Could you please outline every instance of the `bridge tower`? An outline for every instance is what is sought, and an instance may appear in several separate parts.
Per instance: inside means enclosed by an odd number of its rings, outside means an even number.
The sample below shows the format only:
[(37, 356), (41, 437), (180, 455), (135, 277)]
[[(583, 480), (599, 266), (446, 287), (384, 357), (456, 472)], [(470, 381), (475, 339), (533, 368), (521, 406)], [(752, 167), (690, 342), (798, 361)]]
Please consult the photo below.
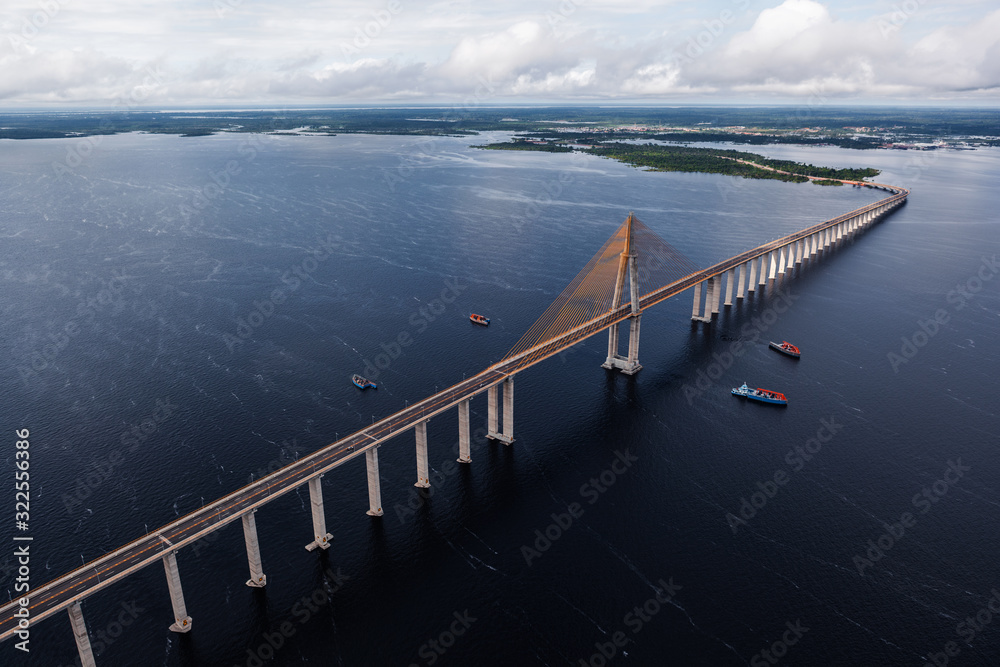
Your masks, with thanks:
[(609, 326), (608, 356), (602, 367), (608, 369), (618, 369), (629, 375), (637, 373), (642, 367), (638, 362), (638, 351), (641, 313), (639, 296), (637, 257), (633, 242), (633, 231), (634, 213), (630, 211), (626, 223), (626, 233), (624, 247), (620, 258), (611, 310), (616, 310), (620, 307), (626, 273), (628, 274), (630, 292), (631, 314), (628, 319), (629, 331), (628, 357), (619, 356), (619, 323)]

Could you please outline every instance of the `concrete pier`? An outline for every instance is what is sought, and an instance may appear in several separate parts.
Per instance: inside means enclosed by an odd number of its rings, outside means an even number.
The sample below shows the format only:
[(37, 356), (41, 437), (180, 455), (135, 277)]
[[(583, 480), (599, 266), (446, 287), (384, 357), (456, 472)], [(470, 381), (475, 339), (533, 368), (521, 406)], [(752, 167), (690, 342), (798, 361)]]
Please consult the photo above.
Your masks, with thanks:
[(624, 374), (632, 375), (638, 372), (643, 367), (638, 362), (638, 355), (641, 315), (642, 314), (630, 316), (629, 321), (630, 330), (628, 355), (625, 365), (621, 370)]
[(777, 275), (783, 275), (786, 269), (786, 248), (789, 246), (783, 246), (778, 249), (778, 266)]
[(706, 317), (711, 318), (711, 316), (720, 313), (720, 307), (722, 287), (722, 279), (721, 275), (717, 275), (712, 278), (711, 287), (712, 303), (711, 305), (711, 313), (706, 312)]
[(777, 270), (777, 252), (772, 250), (769, 254), (769, 264), (768, 279), (772, 280), (776, 278)]
[(176, 552), (170, 551), (162, 558), (164, 565), (175, 622), (168, 627), (172, 632), (185, 633), (190, 631), (192, 624), (192, 619), (187, 613), (176, 558)]
[(247, 586), (261, 588), (266, 585), (266, 576), (263, 572), (259, 546), (258, 536), (254, 517), (256, 510), (252, 510), (242, 515), (242, 521), (246, 546), (250, 576), (246, 583)]
[(755, 291), (757, 284), (756, 270), (758, 261), (757, 258), (753, 258), (747, 263), (749, 266), (749, 273), (747, 291), (751, 292)]
[(616, 324), (609, 327), (609, 331), (608, 348), (606, 360), (602, 367), (609, 368), (614, 368), (614, 360), (618, 355), (620, 334), (619, 325)]
[(760, 261), (758, 282), (759, 286), (764, 286), (767, 281), (768, 264), (770, 260), (770, 253), (767, 253), (760, 256)]
[[(495, 385), (489, 388), (487, 397), (489, 402), (488, 413), (489, 417), (487, 437), (504, 443), (508, 445), (514, 441), (513, 436), (513, 377), (509, 376), (499, 385)], [(502, 432), (497, 430), (498, 423), (497, 410), (497, 393), (498, 387), (502, 394), (503, 406), (503, 427)]]
[(318, 548), (325, 550), (329, 548), (329, 541), (333, 536), (327, 532), (325, 518), (325, 513), (321, 482), (323, 475), (319, 475), (310, 479), (308, 483), (310, 496), (310, 502), (314, 536), (314, 540), (304, 547), (308, 550), (312, 551)]
[(498, 432), (498, 426), (497, 385), (493, 385), (488, 388), (487, 393), (487, 410), (488, 414), (487, 427), (487, 437), (493, 439)]
[(379, 471), (377, 446), (366, 450), (366, 462), (370, 509), (365, 513), (371, 516), (383, 516), (381, 501)]
[(471, 462), (470, 433), (470, 398), (458, 404), (459, 426), (459, 458), (456, 460), (461, 463), (467, 463)]
[(740, 264), (737, 271), (737, 292), (736, 299), (743, 299), (745, 295), (746, 270), (749, 262), (745, 262)]
[(74, 634), (82, 667), (96, 667), (96, 664), (84, 619), (80, 602), (75, 602), (67, 608)]
[(729, 307), (733, 305), (732, 301), (734, 292), (735, 268), (729, 270), (726, 275), (726, 283), (727, 281), (725, 305)]
[(508, 445), (514, 442), (513, 433), (513, 395), (514, 391), (513, 376), (508, 376), (503, 383), (503, 442)]
[(429, 488), (429, 470), (427, 446), (427, 426), (428, 420), (419, 422), (415, 426), (417, 474), (417, 480), (413, 486), (421, 488)]
[(693, 291), (694, 299), (693, 297), (692, 319), (696, 320), (700, 319), (701, 312), (702, 288), (703, 283), (700, 282), (694, 285)]

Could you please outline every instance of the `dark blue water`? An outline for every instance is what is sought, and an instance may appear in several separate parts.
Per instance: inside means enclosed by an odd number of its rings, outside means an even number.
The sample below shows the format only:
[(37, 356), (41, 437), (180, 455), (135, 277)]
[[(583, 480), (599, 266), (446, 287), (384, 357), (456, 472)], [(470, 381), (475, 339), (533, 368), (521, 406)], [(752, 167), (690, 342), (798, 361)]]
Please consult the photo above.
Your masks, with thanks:
[[(606, 342), (601, 336), (517, 375), (514, 446), (476, 442), (471, 465), (454, 470), (457, 416), (440, 416), (430, 423), (433, 496), (416, 497), (413, 435), (405, 434), (380, 449), (384, 518), (368, 518), (364, 464), (358, 461), (324, 477), (327, 522), (336, 540), (325, 555), (302, 549), (312, 538), (307, 492), (289, 494), (256, 514), (268, 588), (249, 590), (242, 532), (236, 524), (178, 555), (193, 632), (175, 636), (162, 568), (152, 567), (85, 600), (83, 609), (101, 665), (406, 665), (761, 665), (921, 665), (950, 648), (954, 665), (996, 664), (1000, 629), (988, 607), (995, 586), (1000, 506), (996, 373), (1000, 367), (997, 184), (1000, 151), (918, 153), (765, 146), (757, 151), (818, 164), (881, 167), (880, 180), (914, 190), (907, 205), (855, 241), (723, 312), (713, 326), (691, 326), (689, 294), (653, 307), (643, 316), (639, 374), (631, 379), (602, 370)], [(631, 211), (697, 264), (705, 265), (877, 199), (877, 192), (701, 175), (647, 173), (591, 157), (477, 151), (480, 138), (165, 136), (110, 136), (67, 175), (55, 176), (74, 141), (0, 141), (2, 406), (3, 475), (14, 472), (14, 429), (31, 429), (32, 582), (39, 585), (294, 459), (483, 368), (505, 353)], [(70, 665), (77, 652), (63, 613), (33, 627), (30, 656), (0, 645), (3, 665)], [(744, 381), (787, 393), (787, 409), (744, 403), (728, 393)], [(395, 357), (378, 376), (379, 390), (360, 393), (348, 380), (386, 350)], [(768, 339), (790, 340), (804, 349), (798, 363), (766, 349)], [(3, 547), (0, 586), (12, 592), (12, 547)], [(14, 492), (7, 484), (10, 520), (0, 521), (0, 543), (11, 545)], [(474, 428), (485, 424), (485, 399), (472, 401)], [(735, 522), (744, 500), (759, 505), (746, 523)], [(469, 324), (469, 311), (492, 317), (488, 330)], [(908, 512), (902, 537), (880, 537)], [(391, 345), (403, 332), (414, 342), (398, 351)]]

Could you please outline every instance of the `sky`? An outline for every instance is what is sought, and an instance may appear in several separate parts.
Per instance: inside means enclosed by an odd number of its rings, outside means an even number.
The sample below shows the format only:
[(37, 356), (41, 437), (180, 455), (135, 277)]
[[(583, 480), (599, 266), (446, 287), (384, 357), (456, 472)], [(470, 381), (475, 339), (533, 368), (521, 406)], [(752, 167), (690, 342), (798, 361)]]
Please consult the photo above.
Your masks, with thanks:
[(127, 0), (4, 0), (0, 6), (0, 108), (227, 106), (393, 104), (699, 104), (829, 103), (971, 105), (996, 106), (1000, 103), (1000, 4), (995, 0), (528, 0)]

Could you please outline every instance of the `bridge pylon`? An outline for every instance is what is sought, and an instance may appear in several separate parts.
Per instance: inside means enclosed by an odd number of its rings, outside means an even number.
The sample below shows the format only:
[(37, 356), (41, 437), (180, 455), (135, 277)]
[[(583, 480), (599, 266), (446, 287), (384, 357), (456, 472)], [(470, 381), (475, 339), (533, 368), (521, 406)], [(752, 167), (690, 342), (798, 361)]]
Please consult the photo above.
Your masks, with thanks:
[(608, 328), (608, 356), (602, 367), (611, 370), (618, 369), (629, 375), (637, 373), (642, 367), (638, 360), (638, 350), (641, 315), (639, 295), (637, 256), (634, 246), (632, 228), (635, 214), (631, 211), (626, 221), (626, 235), (624, 247), (620, 258), (611, 310), (615, 310), (621, 306), (624, 284), (627, 273), (629, 279), (631, 314), (628, 319), (629, 325), (629, 340), (627, 357), (619, 354), (619, 324), (617, 323)]

